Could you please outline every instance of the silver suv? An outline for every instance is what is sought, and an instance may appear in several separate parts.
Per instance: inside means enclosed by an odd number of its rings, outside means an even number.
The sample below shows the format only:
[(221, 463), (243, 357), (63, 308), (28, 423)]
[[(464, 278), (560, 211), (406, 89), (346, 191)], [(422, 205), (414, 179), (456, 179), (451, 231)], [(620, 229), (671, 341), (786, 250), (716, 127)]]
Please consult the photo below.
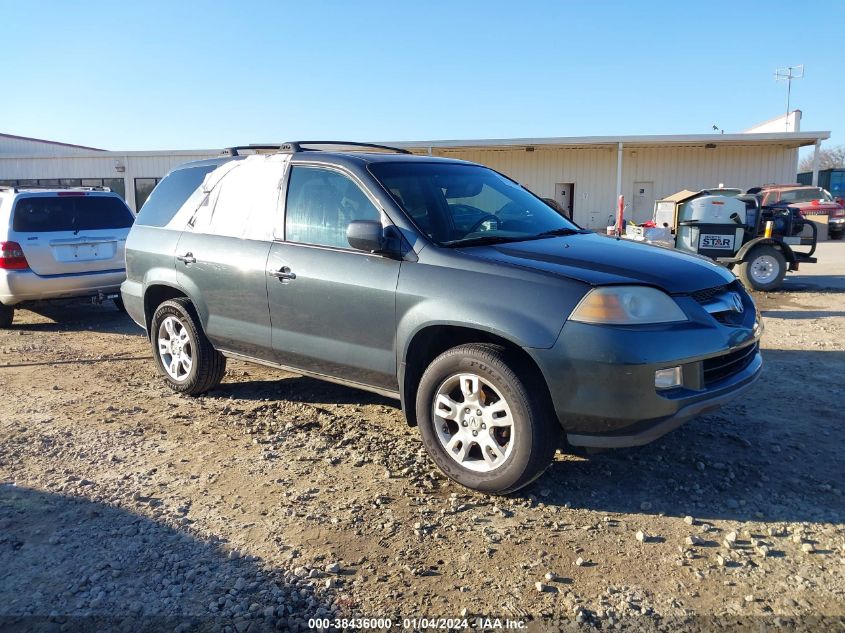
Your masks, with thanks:
[(568, 446), (619, 447), (647, 443), (689, 419), (736, 396), (760, 375), (759, 316), (750, 296), (728, 270), (697, 256), (594, 234), (579, 227), (514, 181), (478, 164), (367, 147), (346, 151), (314, 143), (292, 143), (245, 157), (237, 147), (220, 158), (183, 165), (164, 178), (143, 207), (126, 243), (127, 280), (121, 288), (127, 312), (148, 332), (158, 371), (175, 391), (198, 395), (215, 387), (224, 378), (226, 358), (248, 360), (372, 391), (400, 400), (409, 424), (418, 426), (427, 452), (444, 473), (465, 486), (492, 493), (513, 491), (533, 481), (551, 462), (563, 433)]
[(122, 305), (118, 292), (125, 275), (124, 252), (126, 238), (134, 220), (132, 212), (118, 195), (107, 190), (83, 189), (35, 189), (0, 187), (0, 328), (12, 325), (15, 307), (34, 301), (75, 297), (113, 298), (121, 309)]

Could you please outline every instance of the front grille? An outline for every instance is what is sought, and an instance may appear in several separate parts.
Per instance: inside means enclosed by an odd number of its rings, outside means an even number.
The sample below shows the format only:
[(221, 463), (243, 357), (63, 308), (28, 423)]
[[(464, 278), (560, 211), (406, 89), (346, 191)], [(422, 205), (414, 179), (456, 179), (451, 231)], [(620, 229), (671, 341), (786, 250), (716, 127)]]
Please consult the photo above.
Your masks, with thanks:
[(723, 380), (732, 376), (746, 368), (753, 360), (759, 348), (759, 343), (755, 344), (733, 351), (723, 355), (704, 360), (702, 364), (703, 366), (703, 375), (705, 386), (709, 386), (713, 383)]
[(700, 304), (706, 304), (725, 291), (730, 287), (726, 285), (719, 286), (705, 289), (694, 292), (690, 295), (694, 300)]

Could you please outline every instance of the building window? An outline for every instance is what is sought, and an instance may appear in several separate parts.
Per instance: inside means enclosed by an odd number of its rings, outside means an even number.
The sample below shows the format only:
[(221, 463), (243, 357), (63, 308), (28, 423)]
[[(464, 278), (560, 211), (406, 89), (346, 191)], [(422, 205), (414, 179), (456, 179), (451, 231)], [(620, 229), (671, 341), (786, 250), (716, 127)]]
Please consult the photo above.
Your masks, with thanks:
[(160, 182), (161, 178), (135, 178), (134, 184), (135, 194), (135, 199), (136, 211), (139, 212), (157, 184)]

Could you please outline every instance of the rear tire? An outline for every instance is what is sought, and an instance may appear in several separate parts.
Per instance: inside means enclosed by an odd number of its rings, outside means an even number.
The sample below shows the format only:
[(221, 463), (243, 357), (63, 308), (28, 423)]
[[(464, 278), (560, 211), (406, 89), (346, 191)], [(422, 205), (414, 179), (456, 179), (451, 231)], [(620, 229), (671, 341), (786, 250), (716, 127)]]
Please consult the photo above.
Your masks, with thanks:
[(126, 314), (126, 309), (123, 301), (122, 298), (118, 297), (113, 300), (114, 304), (118, 311), (122, 312), (122, 313)]
[(737, 264), (737, 275), (746, 287), (758, 291), (769, 291), (778, 288), (781, 284), (786, 273), (787, 265), (782, 252), (770, 245), (763, 244), (752, 248), (741, 263)]
[(225, 374), (226, 358), (214, 348), (201, 329), (195, 309), (188, 299), (178, 298), (163, 303), (157, 308), (151, 321), (150, 336), (153, 353), (158, 370), (173, 390), (190, 395), (199, 395), (217, 386)]
[(488, 344), (466, 344), (451, 349), (438, 356), (423, 373), (417, 393), (416, 416), (425, 447), (430, 457), (445, 475), (463, 486), (486, 493), (499, 495), (516, 491), (537, 479), (552, 462), (560, 437), (560, 426), (552, 414), (544, 392), (538, 392), (539, 387), (531, 369), (501, 346)]
[(845, 234), (845, 232), (841, 231), (830, 233), (829, 234), (829, 238), (832, 240), (840, 240), (843, 238), (843, 234)]
[(3, 305), (5, 304), (0, 303), (0, 328), (5, 329), (11, 327), (13, 321), (15, 308), (14, 307)]

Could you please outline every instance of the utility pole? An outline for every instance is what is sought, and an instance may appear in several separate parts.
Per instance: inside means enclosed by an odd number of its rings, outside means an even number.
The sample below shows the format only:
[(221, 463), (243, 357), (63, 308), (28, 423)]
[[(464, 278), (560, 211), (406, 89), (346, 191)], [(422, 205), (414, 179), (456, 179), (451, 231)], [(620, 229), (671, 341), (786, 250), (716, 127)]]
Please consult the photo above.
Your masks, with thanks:
[(804, 77), (804, 65), (789, 66), (785, 68), (776, 69), (775, 76), (775, 81), (786, 81), (788, 86), (787, 91), (786, 112), (785, 123), (786, 131), (789, 132), (789, 118), (790, 110), (791, 88), (791, 83), (793, 79), (800, 79)]

